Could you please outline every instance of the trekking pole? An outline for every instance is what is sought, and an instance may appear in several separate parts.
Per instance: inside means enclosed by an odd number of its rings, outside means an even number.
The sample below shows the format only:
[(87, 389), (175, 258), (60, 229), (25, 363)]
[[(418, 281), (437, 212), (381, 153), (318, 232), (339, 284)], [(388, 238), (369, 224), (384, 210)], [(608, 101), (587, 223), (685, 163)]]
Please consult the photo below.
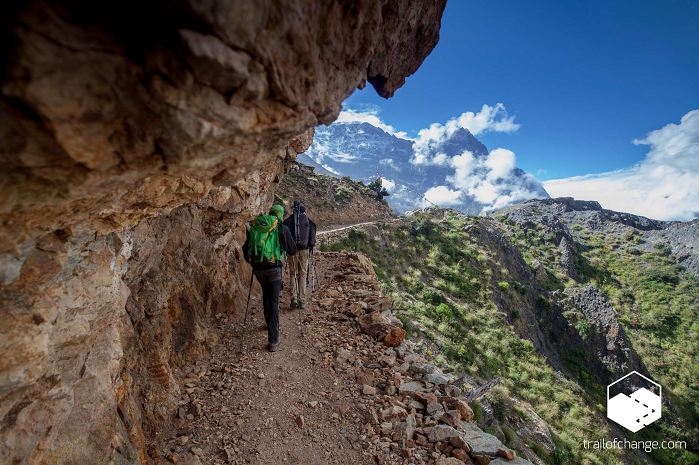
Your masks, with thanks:
[(313, 252), (311, 252), (311, 256), (313, 264), (313, 268), (315, 273), (315, 278), (319, 288), (320, 290), (320, 283), (318, 278), (316, 265)]
[(241, 337), (240, 349), (240, 353), (244, 352), (243, 351), (243, 342), (246, 329), (246, 323), (248, 312), (252, 286), (254, 277), (254, 273), (251, 269), (251, 280), (250, 284), (249, 291), (246, 308), (244, 320), (244, 325)]
[[(292, 256), (292, 265), (296, 287), (295, 291), (298, 295), (300, 289), (299, 284), (299, 278), (298, 271), (295, 266), (295, 258), (296, 257)], [(304, 337), (303, 329), (302, 325), (301, 308), (299, 301), (297, 304), (299, 315), (299, 324), (302, 337)], [(292, 298), (294, 298), (294, 293), (292, 288)], [(290, 279), (291, 282), (291, 276)]]

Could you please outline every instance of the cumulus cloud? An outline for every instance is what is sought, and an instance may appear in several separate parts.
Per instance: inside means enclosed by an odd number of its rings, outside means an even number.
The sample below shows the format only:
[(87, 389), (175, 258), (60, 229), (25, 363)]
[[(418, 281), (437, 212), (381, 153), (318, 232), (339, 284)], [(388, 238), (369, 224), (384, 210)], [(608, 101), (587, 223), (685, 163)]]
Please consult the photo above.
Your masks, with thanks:
[(454, 170), (454, 174), (447, 177), (447, 181), (462, 192), (471, 196), (478, 202), (485, 205), (486, 210), (496, 210), (517, 202), (533, 198), (540, 198), (543, 193), (540, 189), (541, 185), (532, 176), (517, 169), (515, 154), (510, 150), (499, 148), (491, 151), (487, 156), (474, 156), (471, 152), (467, 151), (451, 159), (451, 166)]
[(460, 199), (463, 194), (460, 190), (452, 190), (445, 186), (438, 186), (428, 189), (423, 196), (428, 199), (431, 203), (443, 206), (457, 206), (461, 201)]
[(513, 133), (519, 129), (520, 125), (514, 122), (514, 116), (509, 116), (505, 107), (501, 102), (493, 106), (484, 104), (478, 113), (466, 112), (457, 117), (448, 120), (446, 124), (434, 123), (427, 128), (421, 129), (415, 139), (413, 164), (440, 164), (441, 160), (434, 158), (430, 158), (430, 153), (434, 152), (437, 148), (452, 137), (457, 130), (462, 128), (467, 129), (475, 136), (482, 133), (495, 132)]
[(635, 145), (646, 145), (651, 148), (643, 161), (630, 167), (611, 172), (548, 181), (543, 184), (547, 191), (554, 197), (566, 196), (589, 200), (597, 200), (604, 208), (636, 214), (663, 220), (689, 220), (699, 217), (699, 110), (693, 110), (682, 117), (679, 124), (672, 123), (649, 133), (644, 137), (633, 141)]
[(395, 191), (396, 186), (395, 182), (385, 178), (381, 178), (381, 183), (382, 187), (386, 189), (386, 190), (389, 194), (393, 194)]
[(380, 110), (379, 106), (366, 106), (361, 110), (357, 110), (349, 108), (346, 108), (342, 110), (336, 122), (361, 122), (368, 123), (383, 130), (388, 133), (400, 138), (407, 138), (407, 133), (403, 131), (396, 131), (394, 127), (383, 122), (379, 116)]

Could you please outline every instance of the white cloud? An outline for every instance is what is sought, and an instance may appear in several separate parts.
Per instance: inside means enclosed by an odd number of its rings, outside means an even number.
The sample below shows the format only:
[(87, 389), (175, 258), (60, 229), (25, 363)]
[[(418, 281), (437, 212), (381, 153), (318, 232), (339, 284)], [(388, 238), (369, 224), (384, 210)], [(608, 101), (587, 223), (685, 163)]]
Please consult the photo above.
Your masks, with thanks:
[(471, 152), (467, 151), (451, 159), (451, 166), (454, 170), (454, 174), (447, 177), (447, 181), (454, 187), (467, 194), (474, 197), (476, 201), (485, 205), (485, 210), (495, 210), (520, 201), (541, 197), (539, 190), (540, 184), (531, 175), (522, 172), (518, 174), (516, 170), (516, 158), (514, 152), (501, 148), (492, 151), (485, 157), (481, 156), (475, 157)]
[(499, 103), (494, 106), (484, 104), (478, 113), (466, 112), (457, 117), (448, 120), (446, 124), (434, 123), (418, 132), (414, 147), (414, 156), (411, 161), (415, 164), (436, 163), (434, 159), (429, 158), (430, 153), (434, 152), (460, 128), (468, 129), (474, 136), (485, 132), (497, 132), (512, 133), (518, 130), (521, 125), (514, 123), (514, 116), (509, 116), (503, 103)]
[(563, 196), (589, 200), (597, 200), (604, 208), (641, 215), (656, 219), (667, 220), (689, 220), (699, 217), (699, 110), (693, 110), (682, 117), (679, 125), (672, 123), (649, 133), (643, 138), (634, 140), (633, 144), (650, 146), (650, 150), (643, 161), (631, 167), (611, 172), (548, 181), (543, 183), (546, 189), (554, 198)]
[[(445, 186), (438, 186), (429, 189), (424, 195), (430, 202), (442, 206), (454, 206), (459, 204), (461, 200), (462, 192), (458, 190), (452, 190)], [(429, 204), (424, 205), (428, 206)]]
[(389, 194), (393, 194), (395, 190), (396, 185), (395, 182), (389, 180), (385, 178), (381, 178), (381, 183), (382, 187), (386, 189)]
[(379, 117), (380, 109), (378, 106), (368, 106), (361, 110), (356, 110), (348, 108), (342, 110), (336, 122), (361, 122), (368, 123), (383, 130), (388, 133), (400, 138), (407, 138), (407, 133), (403, 131), (397, 131), (390, 125), (385, 124)]
[(338, 162), (345, 163), (354, 163), (354, 161), (357, 157), (357, 156), (349, 154), (350, 153), (334, 153), (327, 156)]
[(322, 164), (321, 166), (330, 172), (338, 176), (340, 176), (340, 173), (335, 170), (330, 166), (326, 164)]
[(490, 131), (510, 133), (515, 132), (521, 125), (514, 123), (514, 116), (509, 117), (503, 103), (499, 103), (494, 106), (484, 105), (478, 113), (466, 112), (458, 117), (447, 122), (447, 127), (454, 126), (468, 129), (474, 135)]

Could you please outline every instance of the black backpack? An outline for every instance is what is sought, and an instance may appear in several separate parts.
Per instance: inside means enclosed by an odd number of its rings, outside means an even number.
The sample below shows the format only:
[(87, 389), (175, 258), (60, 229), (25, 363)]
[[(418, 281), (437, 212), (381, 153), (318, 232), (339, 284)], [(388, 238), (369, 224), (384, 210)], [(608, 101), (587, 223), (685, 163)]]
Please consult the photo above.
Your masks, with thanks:
[(305, 214), (301, 213), (299, 216), (299, 236), (298, 240), (296, 244), (298, 249), (307, 249), (310, 237), (310, 220)]

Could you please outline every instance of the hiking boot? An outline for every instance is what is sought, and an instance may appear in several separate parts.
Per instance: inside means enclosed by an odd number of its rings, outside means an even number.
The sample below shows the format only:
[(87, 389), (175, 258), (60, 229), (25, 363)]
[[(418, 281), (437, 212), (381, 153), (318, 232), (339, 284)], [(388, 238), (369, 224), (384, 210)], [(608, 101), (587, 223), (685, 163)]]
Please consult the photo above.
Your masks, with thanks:
[(269, 343), (267, 348), (269, 352), (276, 352), (278, 349), (280, 345), (280, 342), (276, 342), (278, 343)]
[(292, 298), (291, 301), (291, 305), (290, 303), (291, 308), (296, 308), (298, 305), (298, 300), (296, 298)]
[(307, 303), (306, 302), (302, 302), (299, 304), (299, 308), (301, 309), (305, 309), (307, 305)]

